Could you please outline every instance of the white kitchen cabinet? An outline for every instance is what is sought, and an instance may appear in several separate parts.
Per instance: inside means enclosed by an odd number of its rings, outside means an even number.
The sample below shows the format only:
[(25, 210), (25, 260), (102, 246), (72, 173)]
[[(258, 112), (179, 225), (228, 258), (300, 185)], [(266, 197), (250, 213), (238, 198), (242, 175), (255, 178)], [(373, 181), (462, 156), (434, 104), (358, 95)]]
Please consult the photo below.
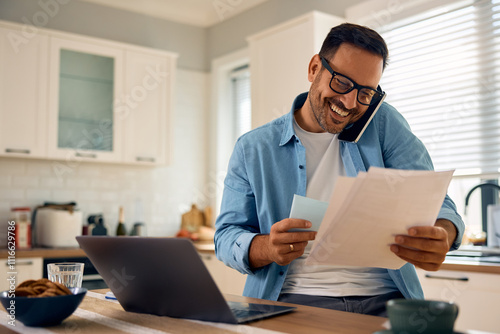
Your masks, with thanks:
[(319, 52), (324, 39), (332, 27), (344, 22), (344, 19), (319, 12), (312, 12), (249, 37), (251, 80), (252, 128), (262, 125), (288, 112), (295, 97), (299, 94), (309, 90), (310, 84), (308, 80), (308, 65), (313, 55)]
[[(9, 285), (10, 281), (8, 280), (12, 275), (11, 273), (18, 273), (14, 275), (17, 278), (13, 282), (15, 286), (24, 281), (30, 279), (39, 279), (43, 277), (43, 258), (39, 257), (34, 258), (17, 258), (13, 261), (9, 262), (8, 259), (0, 259), (0, 291), (9, 290)], [(13, 264), (14, 268), (9, 267)]]
[(215, 254), (211, 254), (201, 253), (200, 255), (204, 263), (215, 282), (222, 293), (227, 294), (242, 295), (246, 279), (246, 275), (244, 275), (237, 271), (227, 266), (216, 258)]
[(496, 274), (486, 273), (441, 270), (436, 272), (427, 272), (417, 268), (417, 273), (423, 288), (426, 299), (454, 302), (459, 306), (459, 314), (454, 328), (461, 331), (470, 330), (478, 330), (497, 333), (500, 329), (500, 320), (499, 316), (500, 304), (500, 275)]
[(163, 165), (169, 163), (172, 102), (177, 54), (122, 43), (0, 21), (0, 61), (5, 65), (0, 67), (0, 156), (29, 157), (66, 161), (70, 167), (76, 162), (86, 161), (152, 165)]
[(119, 100), (117, 107), (117, 122), (123, 122), (124, 128), (124, 162), (144, 164), (167, 164), (170, 150), (170, 125), (171, 121), (169, 116), (172, 108), (172, 87), (176, 63), (176, 57), (166, 53), (162, 54), (157, 52), (153, 53), (138, 51), (127, 50), (125, 54), (125, 92)]
[(33, 157), (37, 158), (46, 156), (46, 132), (48, 65), (48, 37), (41, 33), (36, 33), (29, 28), (22, 28), (14, 25), (10, 26), (0, 27), (0, 91), (0, 156)]
[(81, 39), (77, 37), (63, 38), (51, 36), (50, 41), (49, 91), (48, 144), (48, 158), (62, 159), (70, 161), (79, 160), (86, 160), (118, 162), (122, 160), (122, 124), (116, 120), (115, 111), (115, 99), (123, 93), (123, 50), (119, 48), (102, 43)]

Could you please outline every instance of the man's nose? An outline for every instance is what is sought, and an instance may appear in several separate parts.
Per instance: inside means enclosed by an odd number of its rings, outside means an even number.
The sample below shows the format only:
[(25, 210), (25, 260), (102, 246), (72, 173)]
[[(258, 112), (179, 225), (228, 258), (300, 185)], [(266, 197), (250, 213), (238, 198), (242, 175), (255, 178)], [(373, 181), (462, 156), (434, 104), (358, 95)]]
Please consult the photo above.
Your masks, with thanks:
[(358, 91), (357, 89), (353, 89), (352, 91), (346, 94), (341, 95), (341, 97), (340, 99), (343, 103), (346, 109), (352, 109), (356, 107), (357, 105), (357, 95)]

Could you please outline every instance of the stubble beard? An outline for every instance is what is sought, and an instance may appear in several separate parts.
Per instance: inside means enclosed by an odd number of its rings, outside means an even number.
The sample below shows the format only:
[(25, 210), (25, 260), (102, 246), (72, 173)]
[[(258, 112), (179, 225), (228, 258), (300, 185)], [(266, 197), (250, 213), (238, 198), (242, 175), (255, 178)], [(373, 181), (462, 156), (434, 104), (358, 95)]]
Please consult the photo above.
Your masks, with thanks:
[[(313, 103), (313, 98), (309, 98), (312, 116), (315, 118), (318, 124), (324, 131), (329, 133), (336, 134), (340, 133), (344, 129), (346, 125), (352, 123), (352, 119), (357, 120), (359, 112), (357, 108), (349, 109), (351, 110), (346, 109), (342, 102), (337, 99), (333, 98), (329, 99), (322, 99), (320, 94), (313, 88), (310, 92), (312, 96), (317, 97), (316, 103)], [(350, 113), (350, 121), (345, 124), (334, 119), (330, 115), (331, 111), (330, 107), (330, 103), (333, 104), (342, 110)], [(329, 118), (331, 122), (327, 122)]]

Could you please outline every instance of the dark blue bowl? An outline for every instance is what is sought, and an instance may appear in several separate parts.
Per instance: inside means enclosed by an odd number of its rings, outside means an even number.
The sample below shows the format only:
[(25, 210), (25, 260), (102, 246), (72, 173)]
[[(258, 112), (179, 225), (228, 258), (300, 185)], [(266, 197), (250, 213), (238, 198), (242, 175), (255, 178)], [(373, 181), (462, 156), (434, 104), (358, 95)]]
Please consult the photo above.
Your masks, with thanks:
[(58, 325), (75, 311), (83, 299), (87, 292), (87, 288), (70, 288), (72, 295), (57, 296), (51, 297), (17, 297), (9, 298), (9, 291), (0, 292), (0, 301), (9, 315), (15, 316), (15, 320), (21, 322), (26, 326), (34, 326), (41, 327)]

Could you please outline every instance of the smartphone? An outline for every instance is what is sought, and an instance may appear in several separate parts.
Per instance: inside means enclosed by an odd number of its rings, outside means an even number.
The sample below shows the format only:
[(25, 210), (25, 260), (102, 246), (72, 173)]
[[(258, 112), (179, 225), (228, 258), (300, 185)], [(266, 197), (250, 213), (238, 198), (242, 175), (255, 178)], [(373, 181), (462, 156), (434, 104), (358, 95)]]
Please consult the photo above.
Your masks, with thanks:
[[(372, 119), (379, 108), (382, 104), (386, 96), (385, 92), (377, 104), (370, 105), (364, 115), (350, 126), (346, 128), (339, 134), (338, 139), (343, 141), (356, 143), (358, 142), (369, 123)], [(381, 91), (380, 85), (378, 88)]]

